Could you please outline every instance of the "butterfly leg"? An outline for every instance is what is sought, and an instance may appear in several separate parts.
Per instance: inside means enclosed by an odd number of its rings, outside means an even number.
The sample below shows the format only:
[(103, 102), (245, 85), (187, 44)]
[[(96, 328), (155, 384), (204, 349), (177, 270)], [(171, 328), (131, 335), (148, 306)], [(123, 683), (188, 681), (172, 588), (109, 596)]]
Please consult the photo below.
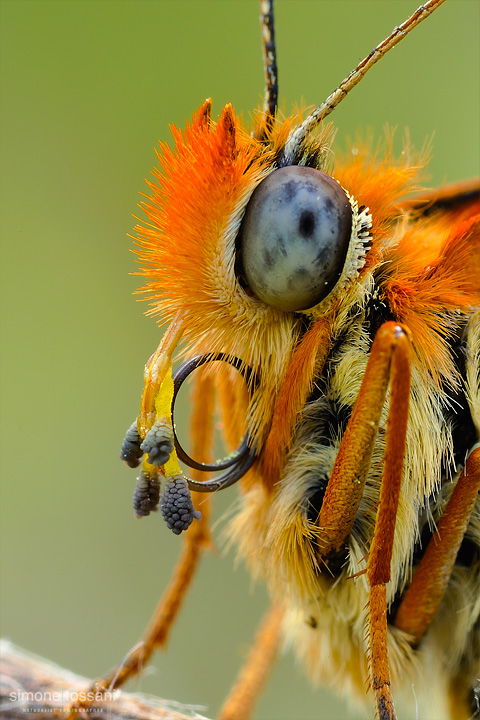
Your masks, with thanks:
[[(377, 333), (373, 344), (361, 387), (340, 447), (328, 484), (318, 520), (319, 530), (319, 554), (327, 565), (329, 559), (342, 549), (352, 529), (363, 494), (375, 444), (381, 415), (390, 379), (398, 362), (399, 353), (403, 356), (407, 351), (408, 341), (405, 329), (393, 322), (387, 322), (382, 325)], [(399, 378), (408, 405), (410, 374), (410, 367), (408, 362), (406, 379)], [(399, 458), (400, 466), (403, 462), (403, 447), (400, 445), (401, 452)], [(392, 378), (392, 392), (395, 384)]]
[[(210, 495), (192, 492), (192, 498), (194, 506), (201, 509), (201, 520), (194, 522), (183, 536), (183, 547), (172, 576), (143, 636), (120, 665), (95, 681), (87, 692), (98, 693), (113, 690), (120, 687), (131, 677), (139, 673), (146, 666), (155, 650), (165, 646), (171, 630), (192, 582), (204, 549), (212, 544), (208, 527)], [(206, 448), (211, 447), (213, 440), (213, 414), (214, 406), (213, 379), (207, 375), (201, 374), (196, 384), (194, 392), (192, 422), (193, 452), (196, 457), (204, 457)], [(87, 709), (89, 702), (72, 704), (67, 715), (68, 720), (82, 716), (82, 709)], [(205, 479), (205, 474), (200, 471), (191, 471), (194, 478), (200, 480)]]
[(280, 629), (283, 612), (278, 606), (272, 605), (263, 620), (255, 638), (255, 642), (239, 674), (236, 682), (221, 709), (217, 720), (248, 720), (252, 715), (256, 702), (267, 679), (276, 657), (280, 640)]
[(367, 577), (370, 585), (369, 600), (369, 654), (371, 683), (376, 697), (378, 717), (382, 720), (392, 720), (396, 717), (390, 687), (390, 681), (387, 644), (387, 618), (386, 585), (390, 581), (391, 561), (398, 504), (400, 492), (407, 428), (410, 382), (410, 364), (409, 343), (406, 335), (402, 333), (392, 355), (390, 372), (391, 390), (383, 473), (374, 534), (367, 562)]
[(367, 563), (367, 575), (370, 587), (369, 602), (369, 652), (371, 683), (376, 697), (378, 716), (383, 720), (396, 718), (391, 694), (387, 647), (387, 621), (386, 584), (390, 579), (390, 567), (405, 448), (410, 386), (410, 347), (406, 331), (394, 322), (388, 322), (381, 326), (375, 338), (360, 391), (332, 471), (319, 517), (319, 552), (321, 560), (327, 565), (343, 547), (352, 528), (365, 485), (381, 415), (389, 382), (391, 387), (382, 483), (373, 539)]
[(415, 572), (412, 582), (404, 594), (395, 617), (394, 625), (411, 636), (413, 645), (419, 643), (436, 615), (445, 594), (460, 546), (464, 537), (476, 500), (480, 487), (480, 447), (476, 447), (470, 454), (435, 531)]

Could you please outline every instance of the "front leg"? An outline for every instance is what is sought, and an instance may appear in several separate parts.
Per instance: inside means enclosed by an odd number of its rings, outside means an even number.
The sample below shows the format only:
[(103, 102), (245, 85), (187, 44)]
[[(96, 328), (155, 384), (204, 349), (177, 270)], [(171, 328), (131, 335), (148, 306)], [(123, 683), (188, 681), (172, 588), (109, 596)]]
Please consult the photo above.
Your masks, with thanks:
[[(192, 497), (195, 507), (201, 506), (201, 516), (183, 535), (183, 546), (169, 582), (142, 637), (120, 664), (95, 681), (87, 692), (93, 696), (122, 687), (127, 680), (142, 672), (155, 651), (166, 646), (170, 633), (190, 588), (204, 550), (213, 547), (209, 530), (209, 513), (210, 497), (193, 493)], [(214, 406), (213, 379), (205, 373), (197, 381), (194, 389), (192, 422), (193, 450), (195, 456), (208, 460), (214, 436)], [(91, 709), (91, 700), (74, 702), (66, 713), (68, 720), (87, 717)], [(206, 473), (194, 470), (193, 475), (199, 478)], [(147, 465), (151, 471), (156, 468)], [(176, 459), (168, 461), (176, 463)]]

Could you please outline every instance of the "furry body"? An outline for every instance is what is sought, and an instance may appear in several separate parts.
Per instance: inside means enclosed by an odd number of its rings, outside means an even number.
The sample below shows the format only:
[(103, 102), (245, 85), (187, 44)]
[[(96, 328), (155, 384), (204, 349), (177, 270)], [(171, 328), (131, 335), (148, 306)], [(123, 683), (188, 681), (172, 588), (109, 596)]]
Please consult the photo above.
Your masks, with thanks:
[[(462, 468), (466, 455), (480, 436), (479, 345), (480, 250), (479, 209), (470, 204), (427, 216), (402, 206), (401, 199), (415, 188), (422, 161), (396, 163), (388, 142), (380, 154), (368, 143), (332, 163), (330, 127), (305, 140), (292, 162), (328, 172), (352, 198), (356, 226), (343, 274), (330, 294), (317, 306), (305, 312), (283, 312), (265, 305), (246, 288), (235, 255), (245, 208), (254, 189), (276, 166), (276, 161), (295, 118), (246, 134), (228, 105), (215, 126), (204, 106), (183, 135), (175, 130), (176, 151), (163, 147), (151, 198), (144, 205), (150, 224), (137, 226), (143, 275), (155, 315), (160, 312), (164, 321), (186, 313), (184, 353), (229, 353), (242, 359), (259, 379), (248, 409), (249, 433), (261, 450), (259, 460), (242, 482), (243, 506), (229, 531), (255, 577), (265, 577), (273, 597), (285, 607), (284, 633), (316, 682), (330, 683), (347, 696), (369, 703), (365, 690), (368, 680), (365, 628), (369, 584), (363, 573), (373, 531), (382, 475), (387, 399), (361, 503), (345, 547), (325, 564), (318, 559), (318, 515), (335, 458), (360, 387), (375, 333), (384, 320), (393, 320), (408, 327), (412, 349), (412, 379), (406, 451), (387, 599), (393, 622), (395, 608)], [(417, 699), (421, 717), (449, 718), (454, 699), (458, 717), (469, 717), (479, 674), (480, 548), (480, 504), (478, 500), (443, 605), (417, 650), (411, 647), (406, 636), (390, 625), (389, 650), (394, 695), (414, 712)], [(234, 437), (238, 430), (231, 400), (223, 417), (227, 436)], [(229, 386), (230, 397), (241, 408), (243, 393)]]

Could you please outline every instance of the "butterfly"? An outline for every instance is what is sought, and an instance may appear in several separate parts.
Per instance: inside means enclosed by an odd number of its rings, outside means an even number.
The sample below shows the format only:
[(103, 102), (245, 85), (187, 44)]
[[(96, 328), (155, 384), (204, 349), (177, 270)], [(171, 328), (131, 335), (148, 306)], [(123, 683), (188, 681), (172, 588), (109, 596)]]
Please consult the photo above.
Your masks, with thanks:
[[(173, 128), (174, 147), (161, 142), (157, 165), (142, 206), (147, 218), (136, 226), (137, 255), (151, 314), (168, 327), (159, 347), (147, 364), (140, 414), (128, 431), (120, 455), (132, 467), (142, 466), (134, 496), (135, 514), (145, 517), (159, 505), (169, 528), (186, 538), (180, 561), (143, 643), (116, 672), (115, 683), (121, 684), (167, 637), (201, 553), (210, 540), (205, 494), (241, 483), (241, 509), (229, 524), (229, 537), (255, 577), (266, 581), (273, 601), (245, 670), (220, 713), (220, 718), (246, 718), (282, 637), (288, 641), (315, 682), (329, 684), (352, 700), (375, 707), (380, 718), (395, 718), (395, 700), (412, 710), (418, 702), (422, 717), (467, 717), (477, 709), (480, 509), (478, 505), (480, 408), (479, 371), (480, 320), (479, 185), (476, 181), (415, 195), (427, 157), (407, 146), (398, 159), (390, 136), (378, 147), (369, 138), (350, 145), (345, 153), (331, 151), (334, 131), (327, 117), (377, 60), (442, 3), (430, 0), (397, 29), (315, 110), (283, 118), (277, 110), (277, 67), (272, 2), (261, 2), (266, 84), (264, 108), (255, 115), (251, 129), (245, 127), (228, 104), (216, 120), (206, 100), (183, 131)], [(193, 372), (197, 378), (192, 404), (193, 449), (188, 455), (177, 438), (172, 417), (176, 393)], [(225, 440), (232, 452), (220, 463), (210, 461), (215, 393), (219, 396)], [(182, 364), (173, 374), (170, 365), (175, 353)], [(191, 468), (190, 475), (179, 467), (178, 458)], [(216, 469), (222, 474), (205, 480)]]

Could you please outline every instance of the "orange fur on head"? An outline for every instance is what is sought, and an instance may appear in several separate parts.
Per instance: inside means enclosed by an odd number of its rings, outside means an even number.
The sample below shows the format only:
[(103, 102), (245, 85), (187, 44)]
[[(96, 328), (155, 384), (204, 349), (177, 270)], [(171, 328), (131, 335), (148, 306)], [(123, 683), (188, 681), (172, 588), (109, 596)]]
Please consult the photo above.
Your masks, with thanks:
[(243, 194), (260, 179), (263, 167), (253, 160), (258, 149), (256, 144), (237, 122), (231, 106), (227, 105), (216, 127), (210, 127), (204, 120), (203, 106), (192, 123), (183, 132), (172, 126), (172, 132), (175, 142), (174, 151), (162, 142), (157, 156), (161, 167), (153, 172), (157, 182), (148, 182), (151, 192), (148, 202), (142, 202), (142, 206), (151, 224), (136, 226), (140, 248), (137, 253), (143, 266), (139, 273), (148, 277), (148, 283), (142, 291), (149, 293), (153, 303), (153, 313), (162, 312), (163, 317), (169, 320), (181, 306), (194, 313), (200, 302), (206, 315), (210, 309), (217, 311), (218, 286), (212, 274), (197, 271), (215, 264), (215, 256), (222, 251), (219, 241), (225, 231), (225, 226)]
[[(207, 100), (184, 131), (172, 128), (175, 145), (173, 149), (162, 143), (158, 152), (159, 168), (153, 171), (154, 181), (147, 182), (151, 192), (141, 204), (149, 221), (136, 225), (139, 264), (146, 282), (141, 291), (152, 304), (149, 314), (160, 315), (162, 323), (170, 321), (181, 311), (186, 319), (183, 330), (188, 351), (234, 354), (261, 376), (261, 384), (250, 403), (249, 424), (251, 435), (263, 445), (273, 417), (273, 426), (264, 456), (266, 482), (271, 486), (279, 475), (288, 444), (309, 391), (318, 345), (316, 340), (296, 347), (303, 326), (299, 316), (268, 307), (241, 285), (236, 273), (236, 245), (245, 208), (255, 188), (275, 168), (274, 159), (299, 117), (293, 116), (263, 129), (263, 143), (247, 133), (228, 104), (216, 124), (210, 119), (211, 103)], [(368, 206), (372, 215), (372, 242), (358, 276), (367, 289), (370, 273), (388, 257), (393, 274), (383, 289), (399, 321), (411, 326), (418, 353), (427, 344), (437, 305), (420, 259), (417, 263), (420, 280), (413, 282), (411, 249), (420, 242), (420, 229), (406, 227), (407, 211), (398, 207), (399, 200), (416, 188), (417, 177), (423, 165), (421, 159), (409, 165), (408, 152), (401, 164), (394, 161), (391, 138), (387, 139), (386, 152), (374, 152), (370, 143), (365, 143), (336, 161), (332, 175), (360, 206)], [(323, 170), (330, 162), (329, 148), (332, 140), (332, 127), (326, 125), (308, 139), (303, 152)], [(459, 262), (471, 260), (464, 230), (457, 223), (457, 234), (450, 240)], [(352, 303), (363, 302), (355, 290), (356, 276), (352, 280), (352, 291), (339, 296), (338, 315), (343, 317)], [(431, 365), (444, 374), (452, 373), (440, 343)], [(394, 232), (399, 237), (399, 220), (403, 216), (407, 232), (398, 250), (389, 250)], [(455, 260), (447, 259), (435, 272), (453, 272)], [(454, 271), (448, 302), (452, 308), (456, 276)], [(420, 301), (414, 312), (408, 302), (413, 292)], [(472, 300), (468, 292), (458, 301), (462, 307)], [(414, 244), (407, 239), (416, 232)], [(402, 266), (404, 247), (407, 264)]]
[[(150, 193), (141, 205), (149, 220), (136, 226), (140, 274), (147, 279), (141, 291), (151, 303), (150, 315), (160, 315), (162, 322), (169, 322), (180, 311), (186, 319), (182, 330), (186, 350), (195, 352), (230, 353), (239, 357), (257, 373), (261, 372), (262, 386), (250, 403), (249, 423), (251, 435), (258, 439), (266, 434), (272, 414), (272, 401), (277, 395), (299, 335), (301, 323), (297, 316), (266, 306), (240, 283), (235, 268), (238, 234), (246, 205), (256, 187), (275, 167), (274, 158), (283, 146), (291, 129), (301, 119), (299, 113), (262, 129), (262, 142), (247, 133), (228, 104), (216, 124), (210, 120), (210, 101), (206, 101), (184, 131), (172, 128), (175, 145), (173, 149), (162, 143), (158, 154), (159, 168), (153, 171), (154, 181), (148, 182)], [(323, 162), (332, 138), (332, 128), (328, 124), (308, 140), (308, 152)], [(257, 126), (265, 120), (257, 117)]]
[(203, 106), (184, 132), (172, 127), (175, 144), (174, 150), (162, 143), (158, 152), (159, 168), (154, 170), (155, 182), (148, 182), (150, 194), (141, 205), (149, 221), (136, 226), (140, 274), (147, 279), (142, 291), (152, 303), (150, 314), (160, 315), (162, 322), (168, 322), (181, 310), (187, 319), (183, 328), (187, 349), (199, 352), (230, 353), (239, 357), (256, 372), (262, 367), (264, 385), (252, 402), (251, 431), (253, 435), (265, 429), (271, 416), (271, 398), (276, 395), (279, 383), (298, 336), (298, 319), (287, 313), (268, 307), (241, 286), (235, 271), (237, 237), (246, 204), (255, 188), (273, 168), (273, 157), (279, 142), (288, 132), (293, 119), (278, 124), (269, 132), (266, 145), (249, 135), (235, 116), (230, 105), (225, 106), (217, 124), (209, 120), (209, 104)]
[(339, 155), (332, 175), (355, 199), (359, 205), (368, 207), (372, 215), (372, 232), (373, 241), (372, 248), (367, 254), (364, 272), (371, 268), (380, 261), (391, 233), (391, 223), (400, 216), (397, 204), (400, 199), (417, 189), (419, 176), (427, 161), (426, 157), (420, 156), (412, 161), (409, 151), (405, 151), (405, 159), (400, 163), (394, 156), (392, 135), (387, 135), (385, 141), (375, 151), (372, 140), (358, 142), (358, 147), (353, 148), (345, 155)]

